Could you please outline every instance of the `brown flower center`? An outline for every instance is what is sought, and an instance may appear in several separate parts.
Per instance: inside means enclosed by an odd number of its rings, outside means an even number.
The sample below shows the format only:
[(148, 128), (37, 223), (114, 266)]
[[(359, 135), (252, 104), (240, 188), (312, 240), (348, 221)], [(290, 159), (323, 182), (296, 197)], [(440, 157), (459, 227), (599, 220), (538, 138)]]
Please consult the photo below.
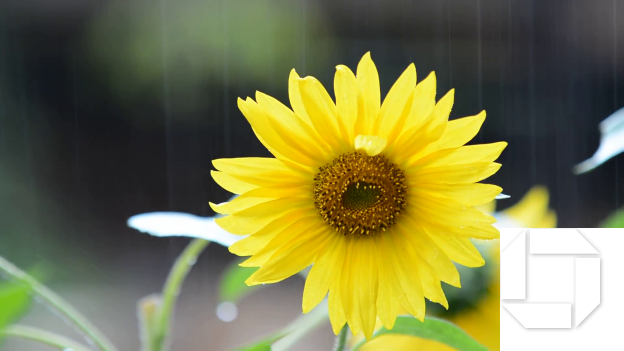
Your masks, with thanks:
[(320, 168), (314, 179), (313, 193), (316, 207), (323, 220), (339, 233), (352, 236), (371, 235), (386, 230), (392, 226), (403, 212), (406, 206), (406, 192), (407, 188), (404, 172), (383, 155), (369, 156), (361, 152), (351, 152), (339, 156), (328, 164)]

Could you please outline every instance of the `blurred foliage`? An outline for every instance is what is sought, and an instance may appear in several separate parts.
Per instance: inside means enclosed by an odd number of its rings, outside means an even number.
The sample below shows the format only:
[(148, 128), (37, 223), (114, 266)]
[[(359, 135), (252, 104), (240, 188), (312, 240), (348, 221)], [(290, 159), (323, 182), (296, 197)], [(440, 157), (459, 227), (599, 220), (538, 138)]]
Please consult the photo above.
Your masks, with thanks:
[(493, 281), (494, 275), (498, 273), (498, 268), (497, 263), (493, 263), (488, 256), (489, 252), (485, 250), (480, 250), (486, 261), (485, 266), (473, 268), (467, 267), (457, 264), (455, 264), (461, 278), (462, 287), (459, 288), (443, 283), (442, 287), (448, 302), (451, 307), (447, 310), (440, 304), (426, 300), (427, 307), (427, 314), (434, 316), (442, 316), (445, 318), (450, 318), (467, 310), (475, 308), (484, 297), (489, 293), (488, 289)]
[[(230, 1), (212, 0), (201, 1), (185, 0), (156, 3), (145, 0), (116, 0), (107, 3), (94, 20), (86, 39), (87, 50), (119, 98), (128, 99), (149, 97), (161, 102), (163, 95), (163, 82), (171, 95), (196, 94), (202, 87), (210, 84), (226, 88), (230, 85), (239, 86), (241, 82), (271, 82), (280, 71), (286, 83), (289, 70), (305, 59), (309, 66), (315, 65), (322, 66), (331, 46), (322, 21), (312, 3), (303, 4), (291, 1), (272, 1), (268, 2), (237, 0)], [(194, 103), (205, 102), (209, 97), (200, 96)], [(178, 110), (189, 106), (181, 105), (171, 107)]]
[[(447, 321), (431, 317), (428, 317), (422, 322), (417, 319), (412, 317), (403, 316), (397, 318), (392, 330), (389, 330), (384, 327), (374, 333), (373, 339), (388, 334), (399, 334), (419, 337), (440, 342), (462, 351), (483, 351), (487, 349), (472, 338), (457, 326)], [(360, 348), (364, 343), (364, 341), (352, 348), (354, 351)]]
[(271, 351), (272, 349), (271, 345), (286, 335), (286, 333), (281, 332), (264, 338), (258, 341), (238, 349), (235, 351)]
[(259, 268), (249, 267), (242, 267), (238, 265), (244, 260), (236, 259), (230, 263), (223, 273), (222, 273), (219, 285), (219, 296), (220, 302), (230, 302), (237, 303), (242, 298), (258, 288), (260, 286), (249, 286), (244, 282)]
[(600, 227), (605, 228), (624, 228), (624, 208), (623, 208), (619, 210), (610, 215), (604, 222), (600, 224)]
[(14, 323), (22, 317), (29, 309), (31, 302), (31, 298), (30, 294), (31, 288), (26, 284), (9, 281), (1, 283), (0, 288), (0, 329), (4, 328)]

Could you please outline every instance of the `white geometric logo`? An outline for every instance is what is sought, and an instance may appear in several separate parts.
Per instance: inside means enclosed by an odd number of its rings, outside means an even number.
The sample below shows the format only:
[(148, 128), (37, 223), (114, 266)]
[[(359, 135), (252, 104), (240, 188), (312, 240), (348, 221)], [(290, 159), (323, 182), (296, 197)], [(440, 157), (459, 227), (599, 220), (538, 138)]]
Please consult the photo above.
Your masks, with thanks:
[(558, 334), (602, 334), (606, 332), (605, 321), (606, 303), (605, 278), (605, 229), (503, 229), (501, 231), (501, 334), (535, 334), (539, 333)]

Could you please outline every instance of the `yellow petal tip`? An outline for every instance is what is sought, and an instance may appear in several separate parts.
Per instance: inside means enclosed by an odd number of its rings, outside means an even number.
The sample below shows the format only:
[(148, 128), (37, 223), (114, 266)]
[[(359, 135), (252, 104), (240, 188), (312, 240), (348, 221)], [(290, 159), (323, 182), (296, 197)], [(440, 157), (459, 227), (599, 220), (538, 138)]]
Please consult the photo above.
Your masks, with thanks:
[(387, 145), (387, 140), (384, 138), (376, 136), (358, 135), (355, 139), (355, 146), (356, 150), (361, 150), (366, 152), (368, 156), (375, 156), (379, 154), (384, 150)]
[(253, 286), (262, 284), (262, 282), (260, 282), (254, 279), (253, 276), (251, 277), (249, 277), (245, 282), (246, 285), (249, 286)]

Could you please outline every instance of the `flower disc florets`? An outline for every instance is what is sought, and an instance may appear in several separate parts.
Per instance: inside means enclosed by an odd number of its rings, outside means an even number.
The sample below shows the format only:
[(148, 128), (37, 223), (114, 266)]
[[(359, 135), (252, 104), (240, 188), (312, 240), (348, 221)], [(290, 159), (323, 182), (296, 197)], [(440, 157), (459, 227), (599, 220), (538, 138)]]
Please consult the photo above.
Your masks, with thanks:
[(352, 236), (371, 235), (384, 231), (392, 226), (403, 212), (406, 206), (407, 187), (404, 172), (383, 155), (369, 156), (361, 152), (351, 152), (339, 156), (328, 164), (320, 168), (314, 179), (313, 193), (316, 207), (323, 220), (339, 233)]

